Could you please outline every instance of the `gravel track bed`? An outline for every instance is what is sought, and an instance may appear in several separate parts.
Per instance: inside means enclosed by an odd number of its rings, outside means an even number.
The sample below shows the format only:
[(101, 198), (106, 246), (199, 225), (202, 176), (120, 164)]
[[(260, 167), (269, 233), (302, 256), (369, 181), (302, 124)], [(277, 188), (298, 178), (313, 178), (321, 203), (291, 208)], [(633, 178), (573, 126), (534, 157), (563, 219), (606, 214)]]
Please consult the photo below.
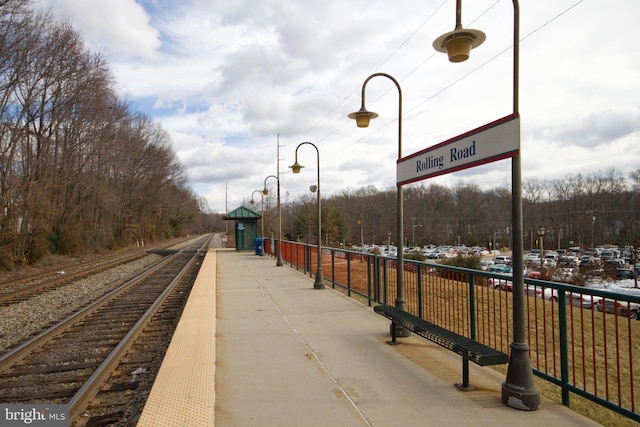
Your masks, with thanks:
[(63, 287), (34, 297), (19, 303), (4, 307), (0, 307), (0, 354), (50, 325), (69, 315), (124, 283), (129, 278), (143, 271), (153, 264), (159, 261), (162, 257), (158, 255), (149, 255), (140, 259), (94, 275)]

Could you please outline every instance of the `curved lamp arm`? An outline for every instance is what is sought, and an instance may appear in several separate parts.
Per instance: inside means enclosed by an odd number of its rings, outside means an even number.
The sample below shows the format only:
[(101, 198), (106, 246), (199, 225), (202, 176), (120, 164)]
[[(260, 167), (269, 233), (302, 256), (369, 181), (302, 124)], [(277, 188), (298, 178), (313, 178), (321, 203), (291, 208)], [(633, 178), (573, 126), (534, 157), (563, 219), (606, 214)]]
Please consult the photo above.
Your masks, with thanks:
[(273, 175), (268, 175), (264, 180), (264, 188), (262, 191), (262, 192), (264, 195), (268, 195), (269, 192), (267, 188), (267, 181), (269, 178), (273, 178), (276, 179), (276, 180), (279, 185), (279, 180), (277, 176)]
[(398, 89), (399, 99), (398, 122), (399, 120), (398, 135), (398, 158), (401, 158), (402, 146), (402, 103), (402, 92), (400, 84), (394, 77), (389, 74), (381, 72), (373, 74), (366, 78), (362, 86), (361, 97), (361, 106), (360, 110), (349, 114), (348, 117), (355, 120), (358, 127), (368, 127), (370, 120), (378, 117), (377, 113), (367, 110), (365, 106), (365, 94), (366, 86), (371, 79), (378, 76), (386, 77), (392, 81)]

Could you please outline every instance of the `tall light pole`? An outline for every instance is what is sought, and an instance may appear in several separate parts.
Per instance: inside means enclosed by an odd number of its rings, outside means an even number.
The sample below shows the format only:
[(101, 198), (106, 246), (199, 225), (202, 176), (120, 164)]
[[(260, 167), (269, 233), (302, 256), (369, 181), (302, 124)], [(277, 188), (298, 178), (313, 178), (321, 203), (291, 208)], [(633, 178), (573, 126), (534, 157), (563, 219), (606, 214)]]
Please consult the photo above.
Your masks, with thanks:
[(592, 210), (591, 232), (591, 249), (595, 248), (594, 243), (594, 226), (596, 219), (595, 213), (594, 215)]
[[(404, 244), (403, 227), (403, 189), (401, 185), (397, 183), (397, 202), (396, 209), (397, 221), (397, 248), (398, 246), (396, 261), (396, 295), (395, 306), (401, 310), (406, 311), (406, 302), (404, 292), (404, 263), (403, 248)], [(399, 83), (394, 77), (386, 73), (375, 73), (366, 78), (362, 86), (361, 105), (360, 110), (349, 114), (348, 117), (355, 120), (358, 127), (365, 128), (369, 126), (370, 120), (378, 117), (378, 114), (367, 110), (365, 106), (365, 89), (368, 82), (373, 78), (379, 76), (385, 77), (389, 79), (394, 83), (398, 90), (399, 101), (398, 118), (398, 159), (402, 158), (402, 91)], [(396, 336), (401, 337), (410, 336), (410, 331), (402, 327), (396, 327)]]
[(258, 193), (260, 193), (261, 197), (261, 239), (260, 256), (264, 256), (264, 195), (262, 191), (258, 190), (254, 190), (252, 193), (250, 202), (252, 205), (255, 203), (253, 198), (253, 194)]
[[(415, 225), (412, 225), (412, 246), (415, 247), (415, 228), (419, 227), (423, 227), (424, 226), (420, 224), (418, 225), (413, 224)], [(459, 244), (458, 245), (459, 247)]]
[(281, 215), (280, 192), (280, 181), (278, 177), (274, 175), (270, 175), (265, 178), (264, 183), (264, 188), (261, 192), (266, 196), (269, 192), (267, 188), (267, 180), (270, 178), (275, 178), (277, 182), (277, 189), (278, 187), (277, 196), (278, 224), (278, 241), (276, 244), (275, 253), (276, 251), (276, 266), (282, 266), (281, 248), (280, 246), (282, 238), (282, 228)]
[(277, 206), (278, 212), (279, 232), (279, 236), (278, 241), (276, 245), (276, 266), (283, 266), (282, 257), (282, 219), (281, 200), (280, 173), (280, 154), (279, 156), (280, 147), (279, 134), (277, 134), (277, 169), (276, 173), (277, 179)]
[[(529, 348), (526, 337), (526, 330), (524, 284), (522, 193), (521, 162), (520, 150), (517, 154), (512, 157), (512, 231), (513, 251), (512, 255), (513, 275), (513, 340), (510, 346), (510, 358), (506, 379), (502, 386), (502, 401), (508, 406), (524, 410), (536, 410), (540, 405), (540, 390), (535, 384), (529, 354)], [(480, 45), (485, 39), (485, 35), (477, 30), (467, 30), (462, 28), (461, 21), (461, 0), (456, 1), (456, 29), (437, 38), (432, 45), (437, 51), (448, 52), (450, 62), (459, 62), (467, 60), (471, 49)], [(514, 13), (513, 26), (513, 115), (519, 117), (519, 53), (520, 49), (519, 38), (519, 0), (512, 0)], [(518, 133), (518, 147), (520, 144), (520, 137)]]
[(363, 220), (361, 212), (359, 215), (359, 220), (358, 218), (357, 223), (360, 227), (360, 250), (363, 251), (364, 251), (364, 243), (363, 235), (364, 237), (363, 230)]
[(322, 270), (321, 232), (321, 204), (320, 181), (320, 156), (318, 147), (314, 144), (310, 142), (302, 142), (296, 147), (295, 154), (295, 161), (293, 165), (289, 166), (292, 169), (293, 173), (299, 173), (304, 166), (300, 165), (298, 162), (298, 149), (303, 145), (308, 144), (315, 148), (317, 155), (317, 185), (316, 189), (317, 195), (317, 218), (318, 222), (317, 229), (318, 238), (317, 247), (317, 267), (314, 285), (314, 289), (324, 289), (325, 287)]
[(539, 235), (540, 255), (540, 270), (543, 278), (545, 277), (544, 268), (545, 255), (544, 254), (544, 247), (543, 240), (546, 229), (544, 227), (540, 227), (537, 231), (538, 237)]

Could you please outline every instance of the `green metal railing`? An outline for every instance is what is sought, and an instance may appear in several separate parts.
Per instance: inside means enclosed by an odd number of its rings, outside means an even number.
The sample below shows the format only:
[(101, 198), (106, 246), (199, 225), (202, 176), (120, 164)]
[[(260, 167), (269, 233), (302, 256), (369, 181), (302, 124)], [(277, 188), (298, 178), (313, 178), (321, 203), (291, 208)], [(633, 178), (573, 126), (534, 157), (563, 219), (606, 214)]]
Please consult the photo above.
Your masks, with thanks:
[[(633, 318), (640, 307), (640, 296), (526, 278), (525, 289), (526, 326), (532, 367), (535, 375), (559, 387), (563, 404), (569, 406), (572, 393), (640, 423), (639, 405), (640, 394), (635, 385), (636, 378), (640, 378), (640, 364), (633, 361), (640, 353), (640, 323)], [(512, 297), (510, 277), (504, 275), (405, 259), (404, 283), (407, 311), (430, 322), (509, 354), (512, 335)], [(322, 265), (325, 282), (335, 288), (342, 288), (350, 297), (357, 296), (365, 299), (369, 306), (377, 304), (391, 304), (395, 301), (396, 265), (394, 258), (335, 248), (322, 248)], [(317, 247), (301, 243), (282, 241), (282, 258), (284, 263), (311, 276), (316, 271)], [(599, 300), (608, 300), (608, 307), (602, 311), (593, 309)]]

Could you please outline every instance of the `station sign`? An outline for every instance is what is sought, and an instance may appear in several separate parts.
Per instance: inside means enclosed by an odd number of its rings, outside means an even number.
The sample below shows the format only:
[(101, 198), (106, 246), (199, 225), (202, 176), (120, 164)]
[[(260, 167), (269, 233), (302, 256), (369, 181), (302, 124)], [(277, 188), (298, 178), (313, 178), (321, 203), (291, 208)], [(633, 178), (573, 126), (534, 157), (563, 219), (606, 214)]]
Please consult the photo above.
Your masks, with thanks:
[(505, 117), (428, 148), (397, 160), (397, 182), (398, 186), (473, 167), (518, 155), (520, 148), (520, 123), (519, 116), (513, 114)]

